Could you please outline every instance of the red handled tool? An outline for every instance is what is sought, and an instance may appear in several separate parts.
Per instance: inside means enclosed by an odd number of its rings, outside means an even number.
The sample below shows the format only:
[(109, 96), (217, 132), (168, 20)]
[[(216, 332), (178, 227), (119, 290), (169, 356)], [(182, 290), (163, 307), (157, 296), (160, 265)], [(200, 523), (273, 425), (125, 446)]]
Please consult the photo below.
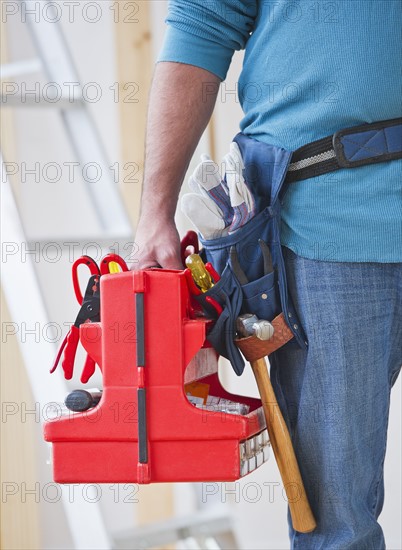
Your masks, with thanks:
[[(86, 322), (100, 322), (100, 302), (99, 285), (100, 275), (91, 275), (85, 293), (80, 310), (76, 319), (62, 343), (50, 373), (55, 372), (62, 353), (64, 349), (62, 364), (65, 378), (68, 380), (72, 378), (76, 352), (79, 340), (79, 329), (80, 325)], [(86, 383), (95, 371), (95, 362), (88, 354), (81, 377), (81, 382)]]
[(103, 258), (100, 263), (100, 274), (103, 275), (111, 273), (115, 273), (119, 271), (117, 270), (115, 264), (120, 267), (121, 271), (125, 272), (129, 271), (127, 265), (123, 258), (118, 255), (114, 253), (110, 253)]
[[(53, 373), (56, 369), (60, 360), (61, 355), (63, 354), (62, 366), (66, 380), (72, 379), (73, 374), (75, 358), (79, 340), (79, 327), (85, 322), (100, 322), (100, 301), (99, 282), (102, 275), (110, 273), (116, 264), (120, 267), (122, 271), (128, 271), (128, 268), (124, 260), (119, 256), (115, 254), (109, 254), (102, 259), (99, 267), (95, 261), (89, 256), (82, 256), (75, 261), (72, 267), (72, 277), (74, 290), (77, 300), (81, 305), (77, 318), (64, 339), (59, 349), (53, 365), (50, 372)], [(91, 275), (89, 280), (83, 298), (78, 278), (78, 269), (80, 265), (84, 265), (89, 268)], [(95, 371), (95, 362), (88, 354), (87, 356), (81, 376), (81, 382), (86, 384)]]
[(100, 270), (96, 262), (91, 257), (84, 255), (79, 258), (73, 263), (72, 270), (72, 275), (74, 291), (79, 304), (83, 304), (83, 298), (80, 287), (78, 277), (78, 267), (81, 265), (85, 265), (89, 268), (91, 275), (96, 275), (101, 276)]

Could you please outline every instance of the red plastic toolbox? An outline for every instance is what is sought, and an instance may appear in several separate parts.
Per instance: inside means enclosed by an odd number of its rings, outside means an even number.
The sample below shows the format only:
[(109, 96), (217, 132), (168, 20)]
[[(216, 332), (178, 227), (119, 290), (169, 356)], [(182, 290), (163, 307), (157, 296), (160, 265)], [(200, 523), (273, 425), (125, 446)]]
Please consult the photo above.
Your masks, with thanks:
[[(190, 318), (194, 314), (184, 272), (155, 269), (101, 276), (101, 323), (84, 323), (80, 328), (80, 338), (84, 347), (100, 366), (103, 377), (103, 395), (97, 406), (83, 413), (69, 413), (44, 424), (44, 438), (53, 444), (54, 481), (61, 483), (124, 482), (233, 481), (254, 470), (269, 457), (269, 444), (260, 400), (230, 394), (221, 386), (218, 375), (216, 352), (206, 342), (208, 320), (202, 317)], [(247, 405), (247, 414), (234, 414), (195, 406), (186, 395), (185, 384), (194, 381), (209, 384), (209, 394), (217, 398)]]

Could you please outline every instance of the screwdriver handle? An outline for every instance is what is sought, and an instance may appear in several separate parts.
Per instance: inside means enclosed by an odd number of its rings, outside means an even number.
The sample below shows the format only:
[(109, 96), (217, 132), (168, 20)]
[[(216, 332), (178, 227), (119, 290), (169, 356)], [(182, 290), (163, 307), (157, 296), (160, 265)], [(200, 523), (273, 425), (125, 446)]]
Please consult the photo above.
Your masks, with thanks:
[(190, 270), (193, 278), (195, 282), (202, 292), (206, 292), (214, 286), (212, 278), (200, 256), (197, 254), (190, 254), (186, 259), (186, 265)]

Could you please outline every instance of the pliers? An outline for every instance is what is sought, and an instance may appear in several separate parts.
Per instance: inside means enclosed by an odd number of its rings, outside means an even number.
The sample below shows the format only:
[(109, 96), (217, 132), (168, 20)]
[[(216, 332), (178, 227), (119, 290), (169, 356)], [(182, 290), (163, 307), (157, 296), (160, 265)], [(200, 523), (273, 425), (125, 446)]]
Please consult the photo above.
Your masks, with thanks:
[[(81, 306), (77, 318), (64, 339), (57, 354), (55, 361), (50, 372), (53, 373), (56, 369), (64, 349), (62, 364), (65, 379), (72, 379), (76, 352), (79, 340), (79, 327), (86, 322), (100, 322), (100, 293), (99, 284), (101, 276), (113, 272), (117, 272), (119, 268), (123, 271), (128, 271), (128, 268), (124, 260), (116, 254), (108, 254), (100, 261), (100, 267), (90, 256), (82, 256), (75, 261), (72, 267), (72, 275), (74, 291), (78, 302)], [(81, 291), (78, 278), (78, 269), (80, 265), (84, 265), (90, 270), (91, 276), (88, 282), (85, 293), (83, 298)], [(95, 362), (88, 354), (83, 369), (80, 380), (86, 384), (95, 371)]]
[[(231, 246), (229, 255), (234, 273), (238, 280), (241, 285), (245, 285), (249, 283), (249, 281), (245, 273), (240, 264), (238, 254), (236, 248), (233, 246)], [(264, 240), (260, 239), (258, 241), (261, 250), (263, 261), (264, 276), (274, 271), (272, 258), (270, 250), (267, 244)]]
[[(62, 343), (50, 372), (53, 373), (57, 368), (61, 355), (64, 351), (62, 363), (65, 379), (70, 380), (73, 375), (74, 365), (77, 348), (79, 340), (79, 327), (86, 322), (100, 322), (100, 292), (99, 287), (100, 275), (96, 274), (91, 276), (88, 282), (80, 310), (74, 323), (67, 334)], [(95, 371), (95, 362), (90, 355), (87, 355), (83, 370), (81, 376), (81, 382), (86, 383)]]

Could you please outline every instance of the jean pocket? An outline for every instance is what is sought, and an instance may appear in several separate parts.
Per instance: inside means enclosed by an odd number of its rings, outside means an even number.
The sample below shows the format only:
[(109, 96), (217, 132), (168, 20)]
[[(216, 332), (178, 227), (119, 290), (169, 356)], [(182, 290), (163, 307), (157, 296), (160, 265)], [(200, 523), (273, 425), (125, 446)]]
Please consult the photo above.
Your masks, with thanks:
[(276, 317), (281, 311), (281, 304), (280, 300), (277, 273), (274, 271), (256, 280), (246, 284), (241, 287), (243, 296), (242, 313), (250, 313), (255, 314), (258, 318), (270, 321)]

